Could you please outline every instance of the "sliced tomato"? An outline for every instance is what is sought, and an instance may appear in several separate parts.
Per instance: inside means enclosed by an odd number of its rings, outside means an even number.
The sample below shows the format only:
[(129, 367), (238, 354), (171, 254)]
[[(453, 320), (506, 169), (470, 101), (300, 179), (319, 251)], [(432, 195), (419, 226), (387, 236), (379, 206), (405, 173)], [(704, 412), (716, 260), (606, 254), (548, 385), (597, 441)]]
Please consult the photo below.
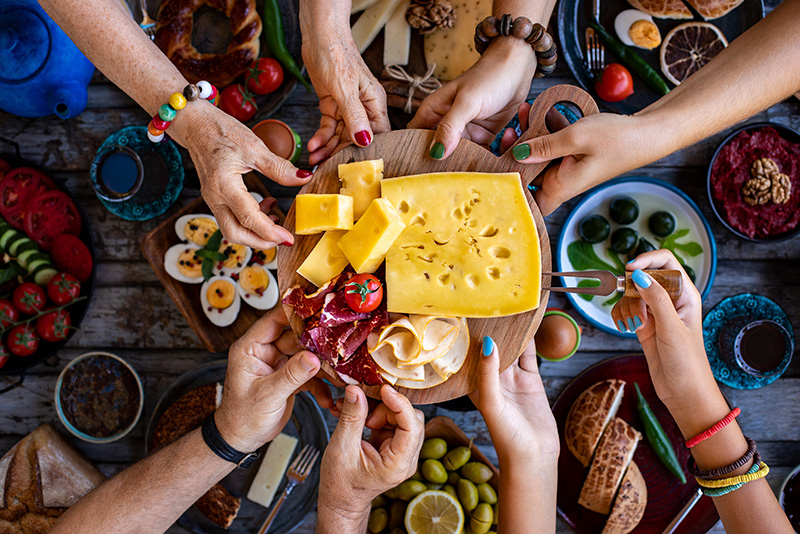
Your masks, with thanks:
[(68, 273), (76, 277), (81, 283), (85, 283), (90, 277), (93, 269), (93, 260), (90, 252), (87, 246), (77, 236), (65, 234), (54, 241), (50, 252), (54, 263), (57, 269)]
[(359, 313), (368, 313), (376, 309), (381, 303), (383, 296), (383, 287), (380, 281), (374, 275), (365, 273), (353, 276), (344, 287), (346, 304), (353, 310)]
[(52, 179), (39, 170), (27, 167), (21, 167), (5, 173), (0, 183), (0, 213), (9, 224), (18, 230), (23, 230), (25, 209), (30, 200), (44, 192), (50, 191), (57, 188)]
[(4, 329), (13, 323), (19, 321), (19, 313), (12, 303), (12, 302), (6, 299), (0, 299), (0, 325)]
[(12, 353), (18, 356), (23, 357), (29, 356), (36, 352), (39, 346), (40, 339), (33, 326), (29, 324), (19, 325), (13, 328), (10, 332), (8, 340), (8, 347)]
[[(80, 283), (75, 276), (63, 272), (55, 275), (47, 285), (47, 293), (51, 301), (55, 304), (59, 306), (69, 303), (80, 295)], [(0, 300), (0, 310), (2, 310), (2, 300)]]
[(45, 341), (56, 342), (66, 339), (71, 327), (71, 318), (68, 311), (63, 309), (48, 313), (38, 318), (36, 324), (36, 331)]
[(71, 198), (64, 192), (57, 190), (42, 193), (30, 200), (25, 210), (24, 229), (29, 238), (35, 241), (45, 250), (50, 250), (53, 239), (62, 234), (79, 235), (81, 228), (81, 218), (78, 210)]

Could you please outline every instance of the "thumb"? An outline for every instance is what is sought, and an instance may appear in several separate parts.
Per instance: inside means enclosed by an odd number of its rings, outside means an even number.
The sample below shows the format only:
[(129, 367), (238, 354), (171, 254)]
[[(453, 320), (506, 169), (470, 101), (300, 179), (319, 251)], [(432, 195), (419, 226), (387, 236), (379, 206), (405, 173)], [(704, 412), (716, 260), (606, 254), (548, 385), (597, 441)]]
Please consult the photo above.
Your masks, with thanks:
[(545, 135), (528, 140), (513, 146), (512, 153), (516, 161), (529, 164), (548, 162), (554, 159), (574, 154), (577, 148), (574, 142), (570, 126), (555, 133)]
[(449, 111), (446, 113), (437, 126), (430, 152), (430, 157), (437, 160), (443, 159), (453, 152), (456, 148), (468, 123), (474, 119), (476, 114), (472, 103), (466, 99), (456, 97)]
[(638, 268), (632, 273), (631, 278), (636, 286), (643, 300), (647, 305), (656, 322), (656, 327), (660, 330), (667, 330), (663, 333), (668, 334), (670, 330), (680, 328), (683, 324), (673, 302), (664, 288), (649, 275)]
[(482, 356), (478, 369), (478, 386), (480, 408), (486, 408), (497, 405), (500, 395), (499, 356), (497, 347), (492, 338), (488, 336), (483, 338)]
[(310, 171), (299, 169), (288, 160), (278, 156), (272, 152), (262, 143), (258, 143), (254, 148), (253, 161), (252, 163), (254, 168), (273, 181), (286, 186), (300, 186), (305, 184), (313, 174)]
[(345, 399), (342, 405), (339, 421), (333, 434), (331, 441), (340, 440), (344, 443), (349, 444), (358, 443), (361, 441), (364, 428), (369, 409), (365, 394), (358, 386), (348, 385), (345, 390)]
[(290, 358), (281, 368), (266, 378), (271, 396), (280, 400), (281, 404), (310, 380), (318, 373), (320, 366), (320, 360), (312, 353), (307, 351), (303, 351)]
[(359, 96), (357, 91), (353, 93), (346, 92), (335, 100), (340, 114), (348, 133), (350, 139), (357, 145), (361, 147), (365, 147), (372, 143), (373, 134), (367, 112)]

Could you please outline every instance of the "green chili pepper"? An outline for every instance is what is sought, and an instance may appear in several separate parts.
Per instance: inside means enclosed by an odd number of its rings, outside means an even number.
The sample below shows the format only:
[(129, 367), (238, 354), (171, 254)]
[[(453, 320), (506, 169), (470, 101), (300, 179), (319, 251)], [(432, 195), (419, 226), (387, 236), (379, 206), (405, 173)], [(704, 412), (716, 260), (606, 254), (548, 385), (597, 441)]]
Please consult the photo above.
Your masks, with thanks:
[(670, 441), (666, 433), (641, 392), (637, 383), (634, 383), (638, 399), (638, 410), (644, 426), (646, 436), (648, 441), (653, 448), (660, 461), (680, 480), (683, 485), (687, 482), (682, 468)]
[(266, 34), (266, 40), (272, 55), (277, 60), (296, 78), (303, 84), (307, 91), (311, 91), (311, 86), (305, 79), (300, 70), (293, 57), (287, 49), (284, 34), (284, 30), (279, 6), (277, 0), (264, 0), (263, 11), (263, 23)]
[(598, 32), (605, 43), (618, 58), (641, 78), (650, 87), (661, 95), (665, 95), (671, 90), (660, 74), (647, 63), (634, 51), (625, 45), (613, 36), (601, 26), (593, 22), (588, 25)]

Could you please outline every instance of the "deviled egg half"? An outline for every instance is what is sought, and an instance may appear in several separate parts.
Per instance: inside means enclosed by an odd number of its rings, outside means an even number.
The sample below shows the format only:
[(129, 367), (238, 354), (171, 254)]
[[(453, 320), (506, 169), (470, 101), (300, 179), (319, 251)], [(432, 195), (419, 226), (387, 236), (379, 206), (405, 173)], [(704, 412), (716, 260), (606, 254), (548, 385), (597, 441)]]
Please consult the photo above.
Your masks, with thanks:
[(252, 249), (243, 245), (234, 244), (223, 238), (220, 244), (219, 252), (223, 254), (224, 259), (215, 263), (212, 271), (214, 275), (227, 276), (238, 273), (246, 267), (252, 256)]
[(632, 46), (650, 50), (659, 46), (662, 40), (659, 29), (654, 22), (652, 16), (636, 9), (628, 9), (619, 13), (615, 19), (614, 25), (615, 31), (618, 37), (625, 45)]
[(202, 264), (203, 259), (195, 254), (200, 247), (192, 243), (185, 244), (181, 243), (168, 248), (164, 257), (164, 263), (165, 271), (173, 278), (181, 282), (192, 284), (203, 283)]
[(278, 247), (270, 249), (262, 250), (254, 250), (252, 257), (252, 261), (262, 266), (267, 269), (277, 269), (277, 255)]
[(205, 247), (209, 239), (219, 228), (216, 220), (213, 216), (204, 214), (188, 214), (177, 218), (175, 225), (175, 230), (178, 238), (185, 242), (193, 243), (201, 247)]
[(241, 306), (241, 299), (235, 283), (231, 278), (220, 276), (212, 276), (208, 281), (204, 282), (201, 288), (201, 303), (204, 313), (213, 324), (221, 327), (228, 326), (236, 320)]
[(266, 269), (260, 265), (253, 264), (244, 268), (238, 275), (238, 290), (243, 302), (258, 310), (267, 310), (273, 308), (278, 302), (279, 294), (276, 281), (272, 274)]

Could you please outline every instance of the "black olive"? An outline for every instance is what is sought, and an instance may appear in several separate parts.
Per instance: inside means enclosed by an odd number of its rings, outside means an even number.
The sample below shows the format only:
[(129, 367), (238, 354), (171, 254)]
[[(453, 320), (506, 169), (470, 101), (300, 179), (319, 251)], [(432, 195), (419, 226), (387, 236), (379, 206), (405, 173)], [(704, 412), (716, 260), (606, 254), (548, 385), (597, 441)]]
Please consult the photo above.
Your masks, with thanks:
[(682, 265), (682, 266), (686, 272), (692, 282), (695, 283), (696, 281), (696, 274), (694, 270), (690, 266), (686, 265)]
[(648, 220), (648, 228), (653, 234), (659, 237), (666, 237), (670, 235), (675, 231), (676, 225), (675, 217), (670, 213), (666, 211), (658, 211), (651, 215)]
[(640, 238), (638, 244), (638, 245), (630, 257), (631, 260), (646, 252), (649, 252), (657, 249), (655, 246), (645, 238)]
[(610, 233), (610, 224), (603, 216), (594, 214), (586, 217), (581, 220), (579, 224), (579, 234), (582, 239), (589, 243), (598, 243), (607, 239)]
[(634, 230), (627, 227), (616, 229), (611, 235), (610, 246), (611, 250), (623, 254), (625, 254), (633, 250), (637, 243), (638, 237), (638, 233)]
[(639, 212), (639, 208), (638, 204), (632, 197), (622, 196), (612, 200), (609, 210), (611, 219), (620, 224), (631, 224), (638, 218)]

